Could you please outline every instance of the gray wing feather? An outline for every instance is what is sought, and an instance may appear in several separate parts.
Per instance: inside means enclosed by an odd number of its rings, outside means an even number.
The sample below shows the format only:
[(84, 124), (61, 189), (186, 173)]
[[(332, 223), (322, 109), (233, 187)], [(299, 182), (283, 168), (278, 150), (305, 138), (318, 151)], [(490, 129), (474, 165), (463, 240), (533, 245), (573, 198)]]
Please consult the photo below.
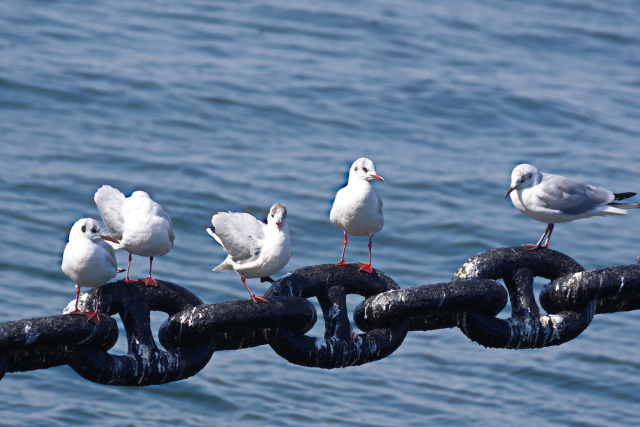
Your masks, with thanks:
[(118, 240), (122, 239), (122, 235), (124, 230), (124, 219), (122, 216), (122, 205), (126, 197), (118, 190), (108, 185), (104, 185), (94, 194), (94, 200), (105, 225), (114, 238)]
[(249, 259), (259, 254), (261, 249), (264, 238), (263, 228), (265, 224), (246, 213), (220, 212), (212, 217), (213, 231), (217, 237), (216, 241), (221, 244), (224, 249), (232, 258), (236, 262)]
[(575, 181), (568, 178), (556, 175), (545, 174), (542, 189), (544, 190), (539, 197), (544, 206), (550, 209), (558, 210), (567, 214), (578, 214), (586, 212), (596, 208), (601, 205), (609, 203), (614, 200), (614, 196), (612, 192), (606, 189)]

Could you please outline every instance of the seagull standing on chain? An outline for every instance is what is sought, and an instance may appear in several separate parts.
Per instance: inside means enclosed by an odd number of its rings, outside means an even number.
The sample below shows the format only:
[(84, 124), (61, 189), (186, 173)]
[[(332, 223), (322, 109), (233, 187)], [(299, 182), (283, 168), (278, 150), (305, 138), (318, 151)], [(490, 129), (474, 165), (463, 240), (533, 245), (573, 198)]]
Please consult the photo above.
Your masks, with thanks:
[(287, 211), (284, 205), (277, 203), (271, 207), (266, 224), (247, 213), (227, 212), (216, 213), (211, 220), (213, 226), (206, 229), (208, 233), (216, 242), (220, 244), (228, 255), (224, 261), (213, 269), (213, 271), (222, 271), (233, 270), (239, 275), (253, 302), (266, 301), (265, 297), (255, 295), (248, 286), (245, 279), (250, 278), (260, 278), (264, 281), (274, 282), (269, 276), (281, 270), (288, 262), (291, 256), (290, 236), (287, 220)]
[(123, 249), (129, 252), (128, 264), (125, 282), (130, 283), (137, 281), (128, 277), (133, 254), (150, 258), (149, 277), (140, 280), (148, 286), (157, 286), (157, 281), (151, 277), (153, 257), (164, 255), (171, 251), (175, 237), (169, 216), (158, 203), (154, 202), (145, 191), (134, 191), (129, 197), (125, 197), (119, 190), (104, 184), (95, 194), (94, 199), (103, 220), (111, 234), (118, 242), (113, 248), (118, 249)]
[(78, 309), (80, 287), (96, 287), (100, 286), (116, 276), (117, 270), (115, 251), (105, 240), (113, 240), (110, 236), (102, 235), (100, 224), (93, 218), (84, 218), (77, 221), (71, 229), (68, 242), (64, 249), (61, 268), (64, 273), (75, 283), (76, 290), (75, 309), (67, 314), (85, 314), (88, 320), (100, 324), (100, 319), (98, 315), (100, 289), (98, 287), (95, 311), (84, 313)]
[[(609, 190), (573, 180), (564, 176), (541, 172), (534, 166), (527, 164), (520, 164), (513, 169), (511, 177), (511, 185), (504, 198), (510, 195), (513, 205), (524, 214), (534, 219), (548, 224), (546, 230), (537, 244), (528, 244), (522, 245), (530, 250), (548, 247), (551, 234), (554, 228), (554, 223), (568, 222), (593, 216), (626, 215), (627, 209), (640, 208), (640, 204), (617, 202), (636, 195), (631, 192), (615, 194)], [(541, 244), (546, 236), (546, 242)]]
[(368, 264), (358, 262), (361, 272), (372, 273), (371, 259), (372, 241), (372, 236), (383, 228), (384, 220), (382, 210), (383, 203), (370, 182), (375, 179), (384, 182), (383, 178), (376, 173), (373, 162), (367, 158), (359, 158), (352, 165), (349, 173), (348, 184), (337, 192), (330, 214), (330, 219), (333, 224), (344, 231), (344, 241), (341, 259), (336, 265), (349, 265), (344, 259), (347, 242), (347, 233), (356, 236), (369, 236), (369, 259)]

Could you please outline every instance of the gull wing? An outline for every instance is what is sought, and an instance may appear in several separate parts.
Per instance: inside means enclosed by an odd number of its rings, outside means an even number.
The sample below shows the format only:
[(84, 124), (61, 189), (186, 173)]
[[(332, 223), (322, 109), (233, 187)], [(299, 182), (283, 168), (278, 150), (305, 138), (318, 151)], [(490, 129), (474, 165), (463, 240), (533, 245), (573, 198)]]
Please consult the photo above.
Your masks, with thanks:
[(216, 214), (212, 218), (213, 230), (211, 230), (212, 236), (223, 248), (231, 257), (234, 262), (240, 262), (250, 259), (259, 255), (265, 235), (263, 229), (265, 224), (247, 213), (221, 212)]
[(154, 208), (154, 212), (159, 216), (166, 220), (168, 224), (168, 229), (169, 239), (173, 245), (173, 243), (175, 239), (175, 234), (172, 227), (172, 222), (170, 217), (168, 213), (163, 209), (161, 205), (156, 202), (152, 200), (151, 200), (153, 204)]
[(103, 256), (113, 268), (115, 271), (117, 268), (117, 264), (115, 252), (114, 248), (106, 241), (99, 241), (98, 244), (103, 248), (104, 248)]
[(545, 174), (543, 180), (540, 185), (540, 191), (538, 197), (542, 204), (549, 209), (557, 210), (569, 215), (578, 215), (592, 210), (604, 204), (612, 202), (615, 198), (611, 191), (567, 178), (559, 175)]
[(94, 199), (102, 219), (111, 235), (117, 240), (121, 240), (124, 229), (124, 219), (122, 215), (122, 208), (125, 198), (124, 194), (118, 190), (108, 185), (104, 185), (94, 194)]

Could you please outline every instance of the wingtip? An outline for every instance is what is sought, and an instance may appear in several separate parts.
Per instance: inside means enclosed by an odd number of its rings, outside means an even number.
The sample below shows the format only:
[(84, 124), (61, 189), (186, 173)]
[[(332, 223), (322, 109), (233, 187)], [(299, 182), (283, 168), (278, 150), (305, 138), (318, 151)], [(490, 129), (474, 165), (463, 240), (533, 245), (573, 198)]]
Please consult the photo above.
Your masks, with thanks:
[(616, 201), (623, 200), (634, 196), (638, 193), (632, 192), (625, 192), (623, 193), (615, 193), (614, 196), (614, 200)]

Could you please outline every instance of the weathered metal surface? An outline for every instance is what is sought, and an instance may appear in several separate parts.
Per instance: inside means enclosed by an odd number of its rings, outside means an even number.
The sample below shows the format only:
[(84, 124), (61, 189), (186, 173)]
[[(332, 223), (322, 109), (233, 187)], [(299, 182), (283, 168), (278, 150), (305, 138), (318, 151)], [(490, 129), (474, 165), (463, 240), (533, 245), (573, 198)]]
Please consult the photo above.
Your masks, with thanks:
[(267, 334), (280, 328), (289, 329), (296, 333), (304, 333), (311, 329), (317, 320), (316, 310), (312, 303), (302, 298), (294, 297), (272, 296), (265, 302), (256, 303), (249, 299), (201, 305), (188, 309), (170, 317), (160, 328), (159, 339), (165, 348), (175, 348), (185, 345), (195, 345), (206, 336), (214, 336), (216, 343), (216, 350), (233, 350), (252, 347), (267, 344)]
[[(471, 258), (456, 273), (452, 282), (401, 289), (390, 277), (376, 270), (371, 274), (361, 272), (357, 266), (318, 265), (298, 269), (277, 280), (266, 293), (267, 302), (254, 303), (250, 299), (206, 304), (184, 288), (168, 282), (158, 281), (159, 287), (148, 287), (141, 283), (113, 282), (100, 287), (100, 322), (98, 326), (81, 315), (60, 315), (0, 323), (0, 379), (6, 372), (27, 371), (67, 364), (86, 379), (102, 384), (143, 386), (181, 380), (195, 374), (209, 362), (215, 350), (230, 350), (269, 344), (277, 354), (295, 364), (329, 369), (368, 363), (390, 355), (400, 346), (409, 330), (430, 330), (458, 326), (468, 337), (484, 346), (517, 349), (557, 345), (577, 337), (591, 322), (595, 314), (640, 309), (640, 265), (622, 266), (586, 271), (576, 261), (561, 253), (546, 249), (531, 251), (517, 247), (488, 250)], [(117, 341), (118, 331), (115, 314), (120, 316), (127, 337), (128, 351), (127, 355), (113, 355), (108, 352)], [(168, 316), (157, 335), (165, 350), (158, 348), (150, 328), (150, 311), (164, 311)], [(306, 335), (317, 320), (316, 307), (307, 299), (317, 297), (324, 319), (325, 332), (320, 338)], [(354, 322), (364, 333), (357, 334), (350, 323), (346, 299), (347, 294), (357, 294), (366, 298), (354, 309)], [(97, 288), (81, 293), (79, 306), (84, 312), (96, 307)], [(547, 313), (542, 315), (534, 297), (533, 284), (535, 276), (552, 280), (542, 288), (539, 301)], [(507, 302), (507, 295), (511, 303), (511, 318), (496, 318)], [(74, 309), (72, 300), (65, 311)], [(504, 288), (498, 281), (504, 279)]]
[(370, 330), (377, 327), (388, 327), (406, 318), (410, 318), (410, 330), (430, 330), (455, 327), (457, 323), (457, 312), (462, 311), (476, 311), (485, 313), (491, 316), (498, 314), (506, 305), (508, 296), (507, 292), (501, 284), (492, 280), (469, 279), (446, 283), (434, 284), (388, 291), (368, 298), (357, 306), (354, 313), (354, 319), (359, 329)]
[(27, 371), (63, 365), (67, 363), (69, 353), (77, 347), (84, 347), (93, 348), (105, 351), (115, 345), (118, 337), (118, 328), (115, 320), (102, 313), (99, 326), (89, 321), (82, 315), (62, 315), (50, 316), (0, 323), (0, 378), (7, 372)]
[(575, 260), (561, 253), (548, 249), (528, 250), (521, 247), (488, 250), (471, 258), (455, 273), (454, 280), (474, 278), (494, 279), (503, 279), (509, 294), (512, 310), (512, 316), (505, 320), (475, 312), (462, 312), (458, 314), (458, 327), (471, 339), (484, 346), (513, 349), (542, 347), (561, 344), (576, 337), (589, 325), (595, 313), (595, 300), (578, 311), (564, 311), (551, 315), (541, 315), (534, 297), (533, 288), (534, 277), (539, 276), (552, 280), (561, 276), (585, 270)]
[[(84, 348), (71, 353), (68, 363), (76, 372), (85, 378), (100, 384), (137, 386), (157, 384), (183, 379), (195, 374), (207, 364), (214, 352), (214, 337), (204, 337), (199, 346), (163, 351), (157, 347), (150, 328), (150, 311), (161, 311), (171, 315), (203, 303), (200, 299), (182, 287), (168, 282), (158, 280), (158, 287), (147, 286), (140, 282), (129, 284), (121, 281), (101, 286), (100, 301), (100, 309), (108, 315), (119, 314), (127, 333), (128, 355), (112, 355), (107, 352)], [(92, 289), (82, 301), (81, 308), (95, 307), (96, 289)]]
[(399, 289), (398, 285), (388, 276), (376, 270), (370, 274), (361, 272), (356, 264), (341, 266), (328, 264), (302, 268), (291, 272), (276, 282), (268, 291), (266, 295), (280, 295), (299, 296), (305, 298), (316, 297), (322, 309), (325, 325), (325, 333), (323, 337), (312, 337), (282, 330), (274, 333), (269, 337), (269, 345), (282, 357), (295, 364), (311, 367), (332, 368), (364, 364), (387, 356), (397, 349), (404, 339), (408, 330), (408, 319), (403, 320), (391, 328), (377, 329), (356, 335), (349, 322), (346, 300), (346, 294), (356, 294), (368, 297), (390, 290)]
[(640, 265), (633, 265), (612, 267), (575, 273), (557, 278), (548, 285), (544, 287), (540, 295), (540, 303), (547, 312), (554, 313), (569, 308), (574, 309), (583, 307), (593, 300), (597, 300), (596, 313), (608, 313), (640, 309)]

